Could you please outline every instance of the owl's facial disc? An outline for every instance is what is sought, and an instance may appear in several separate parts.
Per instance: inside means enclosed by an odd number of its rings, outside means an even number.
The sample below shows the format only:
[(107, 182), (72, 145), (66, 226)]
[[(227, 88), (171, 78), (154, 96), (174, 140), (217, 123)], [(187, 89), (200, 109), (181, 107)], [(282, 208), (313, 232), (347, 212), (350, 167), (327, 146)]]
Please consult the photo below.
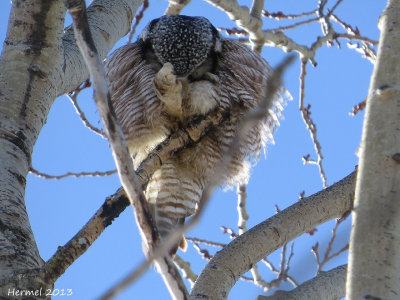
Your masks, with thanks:
[(149, 42), (155, 55), (161, 65), (167, 62), (172, 63), (176, 75), (180, 77), (187, 77), (193, 74), (194, 78), (201, 77), (205, 73), (211, 71), (215, 66), (215, 53), (221, 51), (221, 43), (218, 31), (215, 28), (208, 20), (202, 17), (193, 17), (178, 15), (168, 15), (152, 21), (145, 29), (140, 38), (145, 42)]

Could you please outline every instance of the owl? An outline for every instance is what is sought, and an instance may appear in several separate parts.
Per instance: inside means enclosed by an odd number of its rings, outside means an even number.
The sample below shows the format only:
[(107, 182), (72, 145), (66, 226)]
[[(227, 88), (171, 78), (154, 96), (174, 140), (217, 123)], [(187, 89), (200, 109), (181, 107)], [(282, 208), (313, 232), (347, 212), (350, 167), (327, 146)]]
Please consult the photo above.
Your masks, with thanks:
[[(239, 42), (222, 37), (214, 26), (205, 17), (194, 17), (179, 15), (166, 15), (150, 22), (141, 34), (136, 42), (117, 49), (106, 62), (106, 70), (112, 102), (125, 135), (135, 168), (143, 161), (151, 151), (177, 128), (219, 107), (229, 112), (229, 118), (219, 126), (212, 129), (196, 144), (173, 154), (152, 176), (145, 190), (145, 194), (151, 208), (156, 225), (162, 239), (196, 212), (202, 193), (212, 175), (215, 168), (237, 133), (239, 124), (245, 114), (256, 107), (265, 98), (267, 81), (272, 69), (262, 57)], [(276, 124), (275, 112), (272, 112), (250, 130), (241, 141), (224, 173), (219, 175), (226, 187), (246, 183), (248, 179), (250, 162), (257, 160)], [(277, 114), (280, 110), (280, 100), (274, 100), (273, 108)], [(184, 249), (184, 238), (179, 246)]]

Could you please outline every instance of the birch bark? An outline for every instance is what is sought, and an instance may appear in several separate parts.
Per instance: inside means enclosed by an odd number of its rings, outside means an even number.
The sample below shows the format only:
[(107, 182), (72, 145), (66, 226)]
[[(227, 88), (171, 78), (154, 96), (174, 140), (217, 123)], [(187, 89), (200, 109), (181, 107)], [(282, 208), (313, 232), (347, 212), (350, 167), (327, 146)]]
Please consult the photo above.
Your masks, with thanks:
[[(43, 266), (30, 224), (24, 201), (26, 177), (31, 163), (31, 155), (39, 134), (45, 122), (51, 106), (57, 96), (72, 90), (89, 77), (88, 73), (70, 30), (63, 31), (66, 10), (62, 0), (14, 0), (12, 4), (7, 34), (0, 60), (0, 296), (9, 296), (9, 289), (26, 290), (35, 290), (42, 286), (51, 285), (45, 278), (35, 278), (34, 273)], [(124, 1), (98, 0), (91, 3), (90, 16), (91, 28), (94, 34), (100, 53), (103, 59), (116, 42), (125, 34), (129, 32), (131, 22), (135, 12), (143, 1), (137, 0)]]
[(360, 299), (368, 296), (372, 299), (399, 299), (400, 289), (400, 140), (400, 0), (389, 1), (380, 19), (381, 38), (379, 44), (377, 62), (372, 76), (364, 121), (360, 155), (359, 174), (357, 180), (354, 212), (349, 254), (349, 263), (347, 279), (347, 300)]

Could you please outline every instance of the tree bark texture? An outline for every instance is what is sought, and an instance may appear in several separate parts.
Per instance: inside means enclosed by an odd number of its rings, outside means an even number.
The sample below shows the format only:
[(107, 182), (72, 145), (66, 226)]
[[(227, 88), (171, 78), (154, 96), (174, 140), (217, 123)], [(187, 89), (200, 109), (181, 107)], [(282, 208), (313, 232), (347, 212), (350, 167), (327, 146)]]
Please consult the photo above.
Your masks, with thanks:
[[(8, 288), (25, 289), (35, 289), (44, 281), (36, 278), (33, 274), (43, 266), (31, 228), (24, 201), (26, 177), (31, 163), (31, 155), (39, 134), (45, 122), (51, 106), (57, 96), (72, 90), (89, 77), (88, 73), (70, 30), (63, 31), (66, 10), (62, 0), (14, 0), (12, 5), (7, 34), (0, 62), (0, 296), (8, 296)], [(91, 26), (103, 59), (116, 41), (129, 31), (132, 18), (142, 1), (138, 0), (124, 1), (97, 0), (92, 3), (90, 15)]]
[(347, 265), (342, 265), (328, 271), (323, 271), (313, 278), (305, 282), (291, 291), (278, 291), (270, 296), (258, 296), (255, 300), (318, 300), (322, 299), (327, 300), (336, 300), (345, 296), (345, 283), (346, 279)]
[(357, 179), (355, 204), (349, 254), (349, 268), (347, 280), (347, 300), (366, 298), (375, 299), (400, 299), (400, 144), (400, 0), (389, 1), (380, 21), (381, 37), (378, 50), (378, 55), (370, 86), (364, 121), (360, 155), (359, 174)]
[(238, 237), (223, 249), (216, 254), (207, 265), (199, 276), (190, 294), (190, 299), (212, 299), (214, 300), (227, 299), (229, 292), (241, 275), (248, 271), (255, 264), (263, 258), (282, 246), (300, 235), (333, 218), (339, 218), (351, 210), (352, 206), (354, 193), (356, 172), (353, 172), (339, 182), (326, 189), (319, 192), (296, 203), (278, 214), (264, 221)]
[[(0, 278), (8, 278), (15, 279), (18, 272), (39, 268), (44, 264), (39, 254), (31, 228), (24, 201), (26, 176), (30, 167), (33, 148), (57, 92), (55, 76), (61, 71), (61, 65), (57, 63), (61, 58), (60, 44), (64, 21), (65, 9), (62, 1), (14, 1), (9, 21), (8, 31), (0, 63), (0, 193)], [(13, 283), (12, 287), (20, 289), (27, 288), (18, 284), (24, 281), (20, 280)], [(2, 286), (1, 294), (6, 295), (10, 286), (6, 285)]]

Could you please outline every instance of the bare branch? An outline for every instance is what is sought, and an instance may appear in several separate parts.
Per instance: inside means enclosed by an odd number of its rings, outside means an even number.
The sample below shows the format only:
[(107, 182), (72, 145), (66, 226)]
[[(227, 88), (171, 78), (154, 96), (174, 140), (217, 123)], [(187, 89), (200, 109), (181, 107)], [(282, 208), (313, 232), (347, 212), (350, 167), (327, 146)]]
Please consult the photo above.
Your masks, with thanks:
[[(116, 42), (129, 33), (132, 24), (132, 20), (137, 10), (143, 2), (143, 0), (115, 0), (111, 1), (97, 0), (92, 0), (87, 12), (89, 20), (90, 29), (94, 38), (97, 51), (100, 52), (100, 58), (105, 58)], [(68, 26), (64, 31), (62, 38), (62, 43), (64, 56), (62, 61), (63, 65), (59, 67), (65, 69), (59, 72), (60, 77), (57, 92), (59, 96), (69, 92), (73, 90), (83, 82), (89, 78), (89, 73), (79, 49), (76, 43), (72, 26)]]
[(278, 20), (287, 19), (296, 19), (305, 17), (309, 16), (314, 15), (317, 13), (317, 9), (314, 10), (309, 12), (305, 12), (300, 14), (295, 14), (287, 15), (280, 11), (276, 13), (271, 13), (266, 10), (264, 10), (262, 11), (262, 15), (267, 18), (273, 18)]
[[(95, 92), (95, 100), (104, 124), (106, 134), (110, 143), (121, 183), (129, 198), (134, 207), (136, 220), (146, 247), (150, 253), (156, 248), (159, 243), (159, 236), (150, 213), (140, 182), (134, 171), (131, 160), (123, 133), (112, 107), (111, 101), (106, 82), (104, 69), (91, 36), (87, 19), (85, 2), (82, 0), (67, 0), (66, 5), (74, 21), (74, 31), (76, 40), (87, 65), (93, 81)], [(156, 259), (155, 262), (173, 298), (178, 299), (187, 299), (187, 290), (175, 266), (168, 255)], [(111, 296), (116, 289), (107, 294)]]
[[(278, 278), (276, 280), (277, 282), (286, 281), (290, 282), (293, 286), (293, 287), (297, 287), (299, 285), (295, 279), (291, 276), (288, 274), (291, 258), (293, 257), (294, 253), (293, 248), (294, 250), (294, 243), (292, 243), (290, 248), (290, 252), (286, 265), (285, 265), (281, 263), (281, 270), (279, 270), (275, 267), (273, 263), (269, 261), (267, 257), (262, 259), (261, 262), (265, 264), (272, 272), (278, 274)], [(284, 254), (286, 259), (286, 250), (287, 244), (284, 244), (282, 248), (282, 257)], [(270, 288), (266, 290), (264, 288), (264, 291), (268, 291)], [(272, 289), (272, 284), (271, 287)]]
[[(246, 200), (247, 196), (246, 191), (246, 185), (241, 185), (237, 187), (238, 203), (237, 207), (238, 215), (238, 222), (239, 236), (247, 231), (247, 221), (249, 217), (246, 210)], [(272, 285), (263, 280), (258, 270), (258, 266), (254, 264), (250, 271), (252, 275), (253, 279), (253, 283), (257, 286), (265, 289), (263, 290), (268, 290)]]
[[(330, 10), (326, 8), (327, 12), (325, 15), (325, 8), (327, 1), (323, 0), (319, 1), (318, 8), (314, 11), (291, 15), (286, 15), (281, 12), (274, 13), (270, 13), (264, 10), (262, 11), (262, 15), (269, 18), (282, 19), (293, 19), (306, 17), (317, 14), (317, 18), (314, 18), (290, 25), (268, 30), (262, 30), (262, 22), (258, 15), (260, 6), (262, 1), (254, 1), (251, 12), (246, 6), (240, 6), (236, 0), (227, 1), (215, 0), (206, 0), (226, 13), (235, 23), (251, 36), (249, 39), (256, 51), (261, 52), (263, 45), (282, 48), (286, 52), (295, 51), (299, 53), (304, 60), (309, 61), (314, 65), (317, 65), (314, 59), (317, 49), (321, 47), (326, 43), (330, 46), (333, 45), (333, 41), (338, 38), (348, 38), (361, 41), (365, 43), (375, 42), (365, 37), (361, 37), (353, 32), (348, 35), (340, 33), (336, 33), (329, 19), (333, 18), (347, 30), (351, 27), (333, 15), (334, 10), (339, 6), (342, 0), (338, 0)], [(298, 44), (282, 32), (282, 31), (291, 29), (317, 21), (321, 22), (323, 36), (318, 37), (314, 43), (310, 47)], [(363, 46), (358, 48), (368, 59), (373, 59), (374, 55), (374, 50), (364, 43)], [(239, 30), (225, 30), (230, 34), (238, 34)], [(256, 10), (257, 15), (253, 14)]]
[(366, 99), (364, 99), (364, 100), (353, 107), (349, 114), (352, 116), (354, 116), (360, 112), (361, 111), (365, 109), (366, 103)]
[(334, 34), (335, 38), (345, 38), (351, 40), (357, 40), (365, 42), (375, 46), (378, 45), (378, 41), (370, 39), (371, 38), (360, 36), (356, 36), (351, 34), (339, 33)]
[[(129, 202), (121, 188), (117, 193), (109, 197), (103, 205), (75, 237), (64, 246), (59, 248), (56, 254), (50, 259), (46, 265), (46, 274), (53, 274), (52, 277), (56, 279), (64, 272), (73, 261), (66, 261), (65, 257), (72, 257), (70, 253), (75, 254), (74, 260), (84, 253), (93, 242), (103, 231), (105, 227), (111, 224), (112, 220), (118, 216), (129, 204)], [(345, 198), (351, 195), (355, 179), (355, 173), (352, 174), (330, 188), (324, 190), (314, 196), (304, 198), (301, 202), (306, 204), (309, 200), (316, 201), (320, 200), (320, 211), (328, 209), (325, 204), (321, 199), (325, 199), (327, 203), (337, 202), (341, 197), (344, 201), (352, 201)], [(207, 245), (223, 248), (225, 244), (218, 243), (198, 238), (186, 237), (187, 241), (193, 241), (197, 243), (203, 243)], [(83, 239), (87, 241), (87, 247), (82, 247), (78, 242)], [(287, 280), (294, 284), (298, 284), (288, 275)], [(277, 273), (280, 271), (271, 266), (271, 270)], [(58, 266), (61, 261), (66, 266)], [(266, 259), (262, 262), (268, 263)], [(291, 218), (289, 222), (294, 221)], [(290, 260), (290, 254), (288, 261)], [(145, 267), (143, 271), (147, 269)], [(304, 209), (307, 210), (306, 206)]]
[(73, 177), (77, 178), (82, 177), (103, 177), (112, 175), (117, 173), (117, 171), (116, 170), (112, 170), (103, 172), (95, 171), (97, 172), (82, 172), (76, 173), (72, 172), (68, 172), (62, 175), (52, 175), (41, 172), (40, 172), (32, 167), (31, 166), (29, 172), (36, 176), (40, 178), (49, 179), (53, 179), (58, 180), (63, 179), (69, 177)]
[(222, 248), (226, 246), (226, 244), (220, 243), (215, 242), (203, 239), (196, 238), (190, 237), (185, 237), (187, 241), (194, 242), (192, 243), (202, 244), (215, 247)]
[(301, 300), (318, 299), (335, 300), (343, 297), (345, 293), (346, 269), (347, 265), (343, 265), (336, 268), (326, 272), (322, 272), (311, 280), (307, 281), (291, 291), (277, 291), (274, 295), (270, 296), (261, 296), (261, 295), (256, 298), (258, 300)]
[(183, 8), (188, 5), (191, 1), (192, 0), (169, 0), (169, 4), (164, 14), (167, 15), (180, 14)]
[[(250, 35), (250, 40), (253, 46), (253, 50), (254, 50), (260, 53), (265, 40), (262, 33), (262, 22), (260, 16), (255, 16), (250, 14), (250, 10), (244, 6), (240, 6), (236, 0), (227, 1), (215, 0), (205, 0), (208, 2), (217, 7), (228, 14), (229, 17), (236, 22), (238, 26), (246, 30)], [(255, 12), (259, 13), (259, 6), (261, 1), (256, 0), (253, 3)]]
[(68, 267), (86, 251), (100, 235), (104, 230), (108, 226), (121, 214), (130, 203), (123, 189), (119, 189), (115, 194), (107, 198), (104, 203), (87, 223), (68, 243), (63, 246), (58, 248), (56, 252), (46, 263), (42, 272), (47, 282), (54, 283), (65, 271)]
[[(305, 90), (305, 86), (306, 68), (307, 60), (302, 59), (301, 63), (300, 86), (299, 106), (300, 110), (303, 120), (306, 125), (307, 129), (309, 132), (314, 145), (315, 150), (318, 158), (315, 164), (318, 166), (323, 185), (325, 187), (327, 187), (327, 181), (324, 169), (322, 163), (323, 159), (322, 150), (321, 146), (317, 137), (317, 130), (316, 126), (312, 120), (310, 116), (311, 112), (310, 111), (310, 104), (306, 107), (304, 106)], [(311, 162), (309, 159), (305, 162)]]
[(230, 36), (234, 35), (239, 37), (242, 36), (247, 36), (249, 33), (246, 31), (242, 29), (234, 28), (229, 29), (227, 28), (220, 27), (217, 29), (221, 32), (223, 32)]
[(376, 51), (368, 44), (374, 45), (374, 46), (378, 44), (378, 42), (365, 37), (360, 37), (360, 32), (358, 28), (354, 28), (342, 20), (336, 15), (332, 13), (330, 13), (330, 18), (331, 18), (340, 25), (347, 31), (348, 35), (347, 37), (345, 34), (340, 34), (336, 33), (335, 35), (340, 35), (344, 38), (347, 38), (351, 40), (359, 40), (363, 42), (361, 46), (352, 47), (350, 43), (349, 48), (354, 48), (358, 50), (360, 52), (369, 60), (373, 63), (376, 61)]
[(144, 15), (144, 13), (149, 6), (149, 4), (148, 0), (144, 0), (142, 6), (141, 10), (137, 13), (134, 19), (135, 19), (135, 21), (130, 31), (127, 43), (131, 43), (133, 37), (135, 33), (137, 27), (142, 19)]
[(263, 9), (265, 0), (253, 0), (253, 2), (250, 11), (250, 15), (253, 17), (257, 18), (261, 18), (261, 14)]
[[(287, 280), (291, 282), (296, 282), (291, 277), (286, 274), (286, 271), (284, 272), (277, 271), (278, 275), (278, 278), (271, 281), (272, 282), (267, 282), (262, 279), (258, 271), (258, 266), (254, 265), (251, 270), (252, 272), (252, 278), (241, 275), (240, 280), (250, 282), (261, 288), (265, 291), (269, 291), (270, 289), (278, 287), (283, 280)], [(205, 240), (194, 238), (189, 239), (193, 244), (194, 247), (202, 258), (208, 261), (213, 257), (208, 250), (200, 248), (199, 243), (203, 243), (203, 244), (217, 247), (222, 248), (227, 245), (219, 243), (217, 243)], [(294, 285), (295, 287), (298, 285)]]
[[(272, 280), (271, 282), (267, 282), (263, 280), (258, 270), (258, 266), (254, 264), (250, 271), (253, 278), (253, 282), (255, 285), (264, 289), (264, 291), (269, 291), (270, 289), (278, 287), (282, 281), (287, 280), (287, 272), (289, 268), (288, 263), (286, 263), (286, 244), (282, 246), (281, 263), (281, 267), (279, 272), (276, 272), (278, 275), (277, 279)], [(237, 189), (238, 199), (238, 203), (237, 207), (238, 213), (238, 220), (239, 236), (247, 231), (247, 227), (246, 223), (248, 216), (246, 209), (246, 185), (240, 185)], [(279, 213), (280, 209), (276, 212)], [(292, 251), (291, 255), (294, 253)]]
[(178, 268), (181, 270), (183, 278), (188, 280), (191, 286), (193, 286), (198, 276), (192, 270), (190, 266), (190, 263), (185, 261), (180, 257), (177, 254), (173, 259)]
[(246, 200), (247, 196), (246, 191), (246, 185), (242, 184), (244, 185), (238, 185), (237, 188), (238, 202), (237, 206), (238, 216), (238, 223), (239, 235), (247, 231), (247, 227), (246, 223), (249, 217), (246, 210)]
[(343, 0), (338, 0), (335, 5), (334, 5), (330, 11), (328, 9), (328, 16), (332, 15), (333, 13), (336, 9), (341, 3)]
[(84, 112), (81, 109), (77, 101), (77, 97), (79, 92), (77, 90), (75, 91), (66, 95), (70, 100), (75, 109), (76, 112), (79, 116), (81, 120), (85, 126), (86, 127), (93, 132), (97, 134), (103, 138), (106, 138), (103, 132), (99, 129), (91, 124), (87, 119)]
[(338, 219), (340, 220), (337, 220), (335, 225), (333, 229), (332, 230), (332, 235), (330, 241), (329, 241), (327, 249), (326, 249), (323, 261), (318, 266), (318, 273), (323, 270), (322, 269), (323, 265), (333, 258), (339, 255), (348, 249), (349, 245), (348, 244), (342, 248), (342, 249), (335, 253), (331, 254), (333, 244), (336, 238), (336, 234), (337, 230), (342, 222), (342, 219)]
[[(352, 203), (354, 191), (356, 173), (354, 172), (334, 185), (300, 201), (276, 215), (254, 227), (234, 240), (222, 250), (217, 253), (202, 272), (196, 282), (191, 292), (192, 299), (203, 299), (208, 296), (211, 299), (224, 299), (228, 296), (229, 291), (241, 274), (247, 272), (250, 267), (266, 256), (303, 233), (330, 219), (340, 217), (352, 208)], [(304, 219), (305, 214), (310, 217)], [(236, 258), (242, 257), (243, 261)]]
[(312, 18), (307, 20), (305, 20), (297, 23), (291, 24), (293, 25), (284, 26), (273, 29), (273, 31), (277, 32), (280, 31), (284, 31), (296, 28), (300, 26), (306, 25), (311, 23), (319, 21), (319, 18)]

